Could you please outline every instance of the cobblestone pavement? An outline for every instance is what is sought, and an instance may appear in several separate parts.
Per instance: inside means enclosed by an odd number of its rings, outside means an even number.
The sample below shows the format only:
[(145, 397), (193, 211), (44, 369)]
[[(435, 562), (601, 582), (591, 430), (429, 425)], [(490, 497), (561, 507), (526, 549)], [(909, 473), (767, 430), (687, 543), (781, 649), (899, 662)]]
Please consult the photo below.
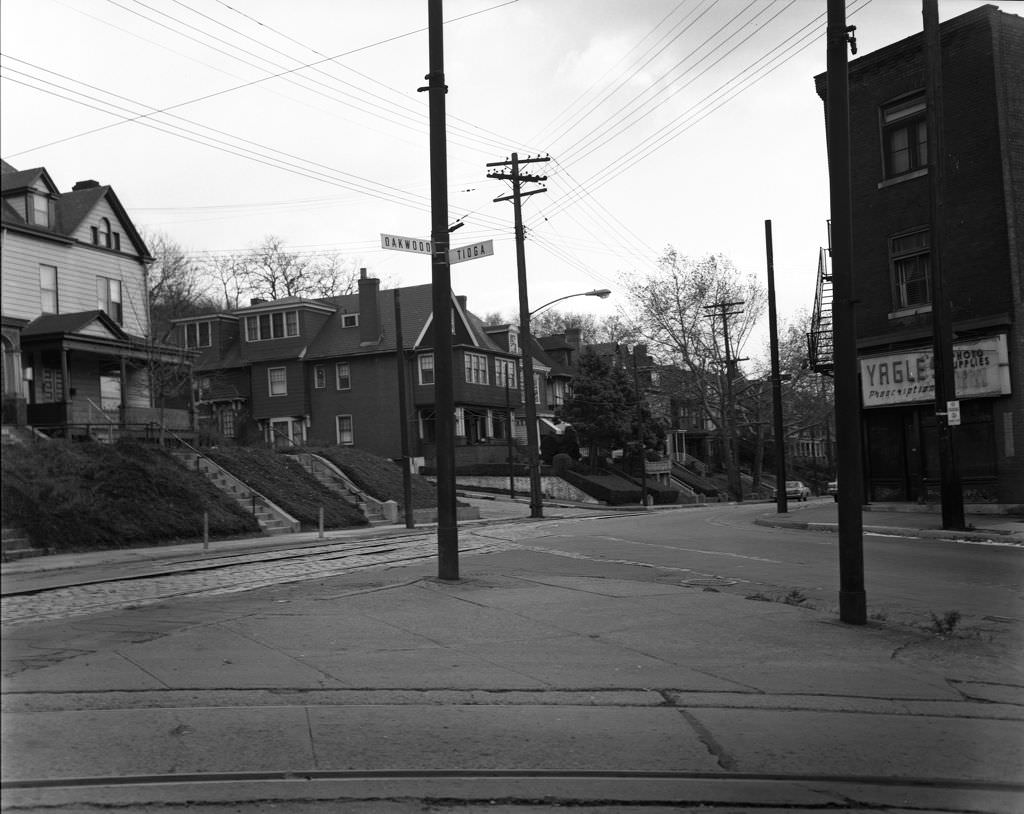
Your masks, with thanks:
[[(340, 547), (328, 545), (294, 551), (242, 555), (211, 560), (194, 560), (162, 566), (160, 572), (121, 580), (117, 579), (4, 597), (0, 606), (3, 627), (45, 620), (58, 619), (151, 604), (188, 595), (214, 595), (246, 591), (278, 584), (326, 578), (364, 569), (433, 558), (437, 553), (436, 535), (431, 534), (396, 540), (385, 540), (365, 545)], [(504, 550), (510, 545), (500, 540), (464, 532), (460, 538), (460, 554), (478, 554)]]

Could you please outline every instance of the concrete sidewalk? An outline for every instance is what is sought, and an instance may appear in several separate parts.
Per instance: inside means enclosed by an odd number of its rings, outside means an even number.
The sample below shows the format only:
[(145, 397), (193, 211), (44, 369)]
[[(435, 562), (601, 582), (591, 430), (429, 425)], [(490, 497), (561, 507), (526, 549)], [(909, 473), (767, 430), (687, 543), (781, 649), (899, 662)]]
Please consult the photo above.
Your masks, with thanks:
[(438, 581), (431, 560), (230, 595), (178, 599), (123, 612), (10, 628), (4, 636), (2, 807), (20, 810), (116, 805), (135, 810), (159, 803), (190, 805), (190, 810), (335, 811), (341, 801), (378, 810), (501, 809), (530, 810), (548, 805), (603, 805), (615, 810), (660, 804), (682, 810), (725, 805), (727, 811), (836, 810), (1020, 812), (1024, 807), (1024, 665), (1011, 644), (839, 623), (811, 610), (683, 585), (676, 573), (623, 564), (570, 559), (519, 546), (508, 526), (480, 527), (503, 547), (462, 558), (460, 582)]

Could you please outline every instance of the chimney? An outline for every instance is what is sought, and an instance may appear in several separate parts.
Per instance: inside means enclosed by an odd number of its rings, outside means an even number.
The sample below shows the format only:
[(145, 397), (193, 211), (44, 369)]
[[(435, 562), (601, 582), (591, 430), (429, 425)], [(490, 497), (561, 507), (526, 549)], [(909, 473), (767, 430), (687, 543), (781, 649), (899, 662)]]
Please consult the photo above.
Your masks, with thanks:
[(98, 181), (89, 179), (91, 180), (84, 180), (76, 182), (73, 186), (72, 191), (78, 191), (88, 189), (98, 188), (100, 185)]
[(368, 277), (366, 268), (361, 268), (358, 283), (360, 346), (378, 345), (382, 337), (379, 301), (379, 279)]
[(250, 298), (250, 307), (256, 306), (260, 305), (265, 304), (266, 300), (259, 298)]
[(565, 329), (565, 343), (577, 351), (580, 351), (581, 337), (581, 328), (577, 327), (573, 327)]

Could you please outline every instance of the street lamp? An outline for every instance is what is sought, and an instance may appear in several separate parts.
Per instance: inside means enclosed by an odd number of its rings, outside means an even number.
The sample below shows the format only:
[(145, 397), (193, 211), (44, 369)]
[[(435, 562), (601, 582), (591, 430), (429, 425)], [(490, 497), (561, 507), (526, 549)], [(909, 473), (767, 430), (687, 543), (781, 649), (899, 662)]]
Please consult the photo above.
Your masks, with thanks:
[(528, 462), (530, 487), (530, 517), (535, 518), (543, 518), (543, 506), (540, 473), (539, 446), (536, 406), (536, 391), (534, 387), (532, 357), (530, 349), (530, 317), (554, 303), (577, 296), (594, 296), (604, 299), (612, 293), (607, 288), (566, 295), (555, 299), (531, 311), (528, 310), (525, 286), (520, 285), (520, 319), (521, 347), (523, 355), (523, 370)]
[(597, 289), (586, 292), (582, 292), (574, 294), (565, 295), (548, 302), (529, 312), (530, 317), (549, 306), (566, 299), (581, 296), (592, 296), (604, 299), (610, 295), (611, 291), (607, 289)]

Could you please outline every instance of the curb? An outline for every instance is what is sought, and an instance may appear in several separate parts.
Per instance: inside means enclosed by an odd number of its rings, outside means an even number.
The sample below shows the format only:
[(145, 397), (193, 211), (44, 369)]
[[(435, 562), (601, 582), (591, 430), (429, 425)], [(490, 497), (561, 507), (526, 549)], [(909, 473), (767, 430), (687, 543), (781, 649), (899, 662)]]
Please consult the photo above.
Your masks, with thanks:
[[(876, 534), (912, 538), (934, 539), (955, 542), (999, 543), (1010, 546), (1024, 547), (1024, 542), (1016, 533), (982, 529), (961, 531), (938, 529), (924, 529), (890, 526), (862, 525), (862, 531)], [(808, 522), (793, 520), (781, 520), (768, 517), (760, 517), (753, 520), (756, 525), (770, 527), (838, 533), (838, 523), (820, 522)]]

